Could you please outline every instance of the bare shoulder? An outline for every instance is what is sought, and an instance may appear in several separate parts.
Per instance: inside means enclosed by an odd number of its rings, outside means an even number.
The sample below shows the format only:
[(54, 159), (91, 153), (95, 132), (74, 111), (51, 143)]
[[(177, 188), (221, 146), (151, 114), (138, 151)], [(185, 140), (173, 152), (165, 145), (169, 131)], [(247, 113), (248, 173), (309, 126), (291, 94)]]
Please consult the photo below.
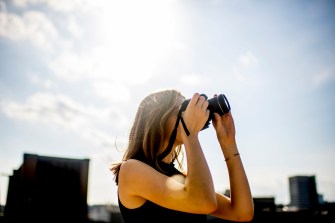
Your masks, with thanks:
[(135, 159), (129, 159), (125, 161), (121, 164), (124, 165), (128, 166), (126, 165), (130, 166), (129, 165), (131, 166), (134, 165), (148, 165), (143, 162), (139, 160)]
[(153, 168), (147, 164), (141, 161), (134, 159), (130, 159), (126, 161), (124, 161), (121, 165), (119, 175), (119, 188), (121, 187), (126, 188), (126, 190), (130, 193), (134, 193), (136, 194), (139, 187), (143, 182), (148, 182), (152, 181), (157, 173), (157, 171)]
[(120, 200), (123, 205), (128, 208), (136, 208), (142, 205), (146, 200), (144, 197), (139, 196), (137, 189), (142, 186), (140, 185), (142, 181), (147, 181), (145, 180), (149, 168), (152, 168), (143, 162), (134, 159), (130, 159), (125, 161), (121, 164), (119, 175), (119, 179), (118, 190)]
[(135, 159), (130, 159), (126, 161), (124, 161), (121, 165), (120, 170), (120, 174), (123, 176), (128, 176), (132, 174), (138, 174), (140, 170), (151, 168), (150, 166), (143, 162)]

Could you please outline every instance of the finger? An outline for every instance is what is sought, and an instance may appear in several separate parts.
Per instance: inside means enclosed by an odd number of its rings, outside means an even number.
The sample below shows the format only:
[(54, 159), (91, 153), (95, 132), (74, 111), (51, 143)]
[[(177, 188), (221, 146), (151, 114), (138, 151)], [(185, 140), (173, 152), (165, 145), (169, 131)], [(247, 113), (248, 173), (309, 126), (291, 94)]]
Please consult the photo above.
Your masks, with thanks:
[(226, 115), (225, 113), (224, 119), (224, 123), (228, 125), (233, 125), (234, 127), (234, 120), (231, 114), (232, 113), (227, 113)]
[(195, 105), (198, 101), (200, 96), (199, 93), (195, 93), (192, 97), (189, 103), (190, 104)]
[(225, 114), (226, 116), (225, 115), (226, 119), (230, 119), (233, 120), (233, 116), (232, 116), (231, 112), (229, 112)]
[(197, 103), (201, 108), (203, 106), (205, 101), (206, 101), (206, 98), (205, 97), (201, 95), (198, 100)]
[(222, 118), (218, 113), (214, 113), (213, 125), (216, 131), (222, 131), (223, 128), (222, 123)]
[(209, 103), (206, 99), (202, 105), (202, 109), (205, 111), (206, 110), (210, 111), (206, 108), (208, 108)]
[(218, 113), (214, 112), (214, 118), (217, 120), (219, 120), (221, 117)]
[(218, 123), (221, 121), (221, 117), (218, 113), (214, 113), (214, 118), (213, 122)]
[(216, 129), (219, 122), (219, 118), (217, 113), (214, 113), (213, 116), (213, 125), (215, 129)]

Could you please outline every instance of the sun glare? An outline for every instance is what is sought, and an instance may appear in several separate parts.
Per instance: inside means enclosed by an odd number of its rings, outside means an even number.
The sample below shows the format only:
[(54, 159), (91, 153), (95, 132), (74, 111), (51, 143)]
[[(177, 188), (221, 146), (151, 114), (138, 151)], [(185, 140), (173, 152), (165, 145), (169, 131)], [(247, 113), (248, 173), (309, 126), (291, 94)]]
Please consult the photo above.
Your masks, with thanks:
[(99, 39), (105, 48), (104, 48), (101, 60), (105, 60), (102, 73), (106, 73), (113, 76), (119, 81), (124, 81), (139, 84), (148, 80), (151, 76), (155, 67), (161, 58), (168, 53), (171, 47), (178, 44), (178, 29), (176, 21), (176, 14), (172, 10), (171, 5), (172, 1), (162, 1), (147, 0), (143, 1), (106, 1), (107, 5), (103, 5), (97, 24), (97, 31), (99, 34)]

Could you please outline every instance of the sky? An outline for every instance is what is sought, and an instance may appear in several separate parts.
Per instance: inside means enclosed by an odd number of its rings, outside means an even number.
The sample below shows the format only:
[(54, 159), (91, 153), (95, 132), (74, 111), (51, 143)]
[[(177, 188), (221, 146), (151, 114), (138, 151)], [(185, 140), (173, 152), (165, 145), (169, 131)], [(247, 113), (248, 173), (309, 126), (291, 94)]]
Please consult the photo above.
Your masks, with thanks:
[[(109, 165), (120, 160), (127, 143), (127, 137), (139, 103), (148, 94), (157, 90), (170, 88), (180, 90), (186, 98), (190, 98), (195, 92), (204, 93), (210, 97), (216, 94), (226, 94), (231, 106), (236, 128), (236, 140), (254, 197), (274, 197), (277, 204), (286, 204), (290, 203), (288, 177), (300, 175), (316, 176), (317, 192), (327, 201), (335, 201), (335, 38), (335, 1), (289, 0), (278, 1), (208, 0), (143, 0), (139, 1), (83, 0), (0, 0), (0, 204), (6, 203), (8, 176), (23, 163), (23, 153), (89, 160), (88, 204), (117, 204), (116, 186)], [(212, 126), (200, 132), (199, 138), (212, 174), (216, 190), (223, 191), (229, 188), (228, 176), (223, 156)]]

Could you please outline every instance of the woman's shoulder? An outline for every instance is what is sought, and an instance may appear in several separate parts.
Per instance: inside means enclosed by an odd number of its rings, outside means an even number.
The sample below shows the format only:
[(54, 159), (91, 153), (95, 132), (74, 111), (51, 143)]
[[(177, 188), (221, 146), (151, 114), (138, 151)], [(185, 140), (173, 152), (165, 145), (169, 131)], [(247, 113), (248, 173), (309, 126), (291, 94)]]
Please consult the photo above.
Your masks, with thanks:
[(124, 179), (130, 179), (133, 181), (137, 178), (141, 178), (141, 182), (144, 178), (148, 178), (148, 180), (154, 180), (151, 178), (156, 178), (157, 176), (162, 174), (168, 176), (166, 177), (170, 177), (177, 174), (185, 175), (175, 168), (174, 164), (173, 163), (169, 164), (168, 163), (160, 162), (160, 166), (156, 168), (140, 160), (136, 159), (130, 159), (126, 160), (121, 163), (120, 171), (120, 175)]
[(124, 169), (129, 169), (146, 166), (150, 166), (144, 162), (137, 159), (129, 159), (124, 161), (121, 164), (121, 168)]
[(144, 173), (144, 172), (148, 171), (153, 168), (144, 162), (136, 159), (129, 159), (127, 160), (122, 162), (120, 168), (120, 173), (122, 176), (131, 177), (132, 177), (132, 174), (136, 174), (136, 175), (140, 172)]
[(142, 188), (141, 183), (143, 180), (147, 182), (148, 175), (145, 170), (148, 165), (143, 162), (139, 160), (133, 159), (129, 159), (121, 163), (119, 175), (118, 194), (120, 202), (125, 207), (129, 209), (137, 208), (145, 203), (146, 199), (138, 195), (138, 187)]

